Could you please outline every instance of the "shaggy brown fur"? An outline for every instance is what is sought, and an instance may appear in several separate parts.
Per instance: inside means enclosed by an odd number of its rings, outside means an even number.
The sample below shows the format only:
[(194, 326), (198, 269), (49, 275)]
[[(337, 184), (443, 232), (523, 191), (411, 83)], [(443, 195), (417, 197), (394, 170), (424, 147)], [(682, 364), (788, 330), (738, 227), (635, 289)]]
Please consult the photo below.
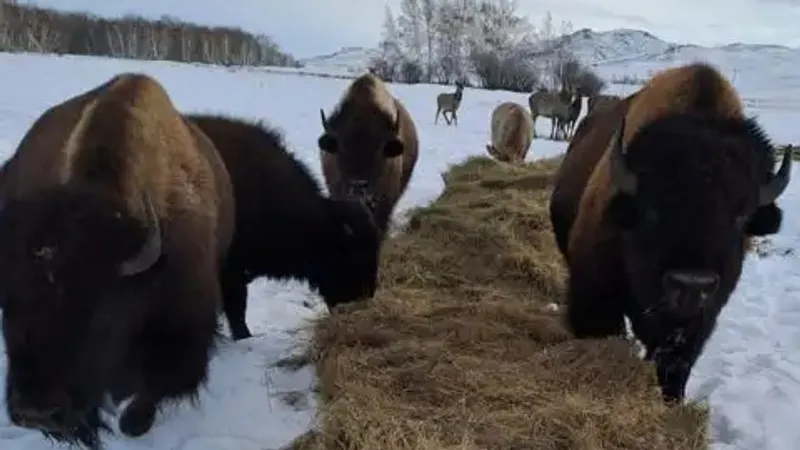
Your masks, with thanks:
[[(647, 347), (647, 358), (655, 361), (664, 400), (682, 400), (689, 373), (715, 326), (716, 318), (738, 283), (747, 240), (752, 236), (773, 234), (780, 229), (781, 211), (774, 202), (788, 184), (791, 159), (787, 157), (777, 175), (773, 175), (773, 147), (754, 119), (745, 119), (739, 96), (729, 82), (713, 67), (698, 63), (666, 70), (654, 76), (630, 102), (624, 115), (617, 112), (618, 126), (610, 140), (602, 119), (614, 120), (614, 113), (596, 117), (597, 122), (584, 137), (585, 145), (575, 146), (567, 156), (577, 162), (562, 171), (560, 183), (576, 183), (571, 199), (580, 191), (586, 165), (597, 159), (585, 184), (569, 234), (567, 250), (570, 275), (568, 286), (566, 319), (569, 327), (580, 338), (595, 338), (624, 333), (623, 316), (629, 316), (635, 334)], [(589, 141), (591, 131), (599, 135)], [(575, 205), (564, 204), (566, 212)]]
[(524, 106), (511, 102), (504, 102), (494, 109), (491, 118), (491, 143), (487, 145), (487, 152), (498, 160), (508, 162), (523, 162), (526, 156), (533, 139), (533, 122), (530, 114)]
[(587, 114), (591, 114), (591, 113), (615, 106), (617, 104), (622, 100), (619, 96), (613, 95), (597, 95), (595, 96), (590, 96), (588, 100), (587, 108), (588, 110)]
[(147, 75), (128, 73), (114, 77), (105, 84), (50, 108), (33, 124), (6, 165), (4, 206), (0, 219), (0, 283), (5, 301), (3, 333), (9, 356), (9, 372), (6, 380), (7, 410), (14, 424), (35, 428), (56, 439), (98, 447), (100, 430), (106, 427), (97, 415), (103, 393), (110, 389), (118, 401), (131, 394), (137, 395), (120, 416), (120, 430), (135, 437), (148, 431), (163, 400), (193, 397), (205, 380), (217, 330), (217, 313), (221, 305), (218, 271), (232, 238), (234, 204), (229, 177), (212, 143), (196, 127), (184, 121), (162, 86)]
[(354, 80), (328, 118), (320, 110), (324, 132), (319, 139), (320, 154), (322, 169), (329, 192), (333, 198), (348, 198), (359, 197), (367, 202), (374, 212), (378, 226), (385, 232), (394, 207), (404, 192), (413, 173), (418, 156), (418, 134), (411, 115), (401, 102), (390, 93), (386, 85), (373, 74), (365, 74)]
[(629, 106), (636, 94), (633, 94), (611, 108), (600, 110), (588, 115), (580, 122), (568, 147), (563, 161), (557, 170), (554, 180), (554, 186), (549, 204), (550, 218), (558, 247), (561, 253), (566, 258), (570, 230), (577, 214), (578, 205), (586, 184), (596, 165), (606, 150), (606, 144), (610, 141), (622, 115), (626, 114)]

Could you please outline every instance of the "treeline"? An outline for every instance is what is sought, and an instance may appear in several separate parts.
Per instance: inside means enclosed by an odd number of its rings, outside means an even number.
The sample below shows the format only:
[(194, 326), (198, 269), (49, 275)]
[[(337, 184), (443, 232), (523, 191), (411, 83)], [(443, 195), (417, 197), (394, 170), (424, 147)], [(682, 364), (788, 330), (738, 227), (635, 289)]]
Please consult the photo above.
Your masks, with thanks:
[(239, 28), (202, 26), (163, 16), (160, 20), (149, 20), (141, 17), (127, 16), (116, 19), (107, 19), (84, 13), (70, 13), (19, 4), (14, 0), (0, 0), (0, 51), (69, 54), (148, 60), (163, 60), (228, 65), (242, 65), (300, 66), (294, 58), (280, 49), (268, 36), (249, 33)]
[(542, 88), (554, 90), (580, 90), (583, 95), (592, 95), (601, 91), (605, 83), (589, 68), (584, 65), (564, 48), (562, 36), (571, 31), (571, 26), (564, 22), (559, 31), (554, 28), (550, 13), (539, 28), (517, 12), (514, 0), (401, 0), (399, 15), (387, 6), (382, 39), (379, 46), (379, 54), (370, 61), (371, 70), (386, 80), (409, 83), (422, 82), (448, 84), (458, 81), (488, 89), (500, 89), (521, 92), (529, 92)]

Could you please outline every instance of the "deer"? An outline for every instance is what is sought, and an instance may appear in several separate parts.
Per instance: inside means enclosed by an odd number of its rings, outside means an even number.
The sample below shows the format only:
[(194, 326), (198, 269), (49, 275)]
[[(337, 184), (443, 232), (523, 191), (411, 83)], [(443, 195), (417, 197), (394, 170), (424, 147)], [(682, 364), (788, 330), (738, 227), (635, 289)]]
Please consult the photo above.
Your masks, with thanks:
[[(463, 92), (464, 86), (463, 82), (458, 81), (455, 83), (456, 87), (456, 91), (453, 93), (440, 93), (437, 97), (437, 109), (435, 117), (434, 124), (438, 123), (438, 119), (440, 112), (448, 125), (454, 122), (457, 127), (457, 110), (459, 109), (463, 96)], [(451, 116), (449, 120), (446, 114), (448, 111)]]

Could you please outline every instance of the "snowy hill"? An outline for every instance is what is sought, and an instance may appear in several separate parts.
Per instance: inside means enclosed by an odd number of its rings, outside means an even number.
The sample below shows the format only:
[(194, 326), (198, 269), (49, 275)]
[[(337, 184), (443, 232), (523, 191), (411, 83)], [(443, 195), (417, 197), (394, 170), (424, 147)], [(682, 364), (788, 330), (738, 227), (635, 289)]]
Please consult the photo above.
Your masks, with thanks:
[(615, 61), (650, 58), (656, 55), (667, 54), (677, 48), (683, 47), (676, 44), (664, 41), (650, 33), (645, 31), (628, 29), (618, 29), (602, 32), (596, 32), (589, 29), (583, 29), (561, 38), (561, 47), (569, 51), (584, 62), (592, 64)]
[[(800, 62), (800, 50), (776, 45), (746, 44), (736, 43), (718, 47), (705, 47), (688, 44), (679, 44), (665, 41), (646, 31), (631, 29), (617, 29), (599, 32), (588, 29), (582, 29), (561, 38), (560, 46), (570, 51), (585, 63), (600, 67), (619, 66), (625, 63), (646, 64), (637, 67), (643, 71), (639, 75), (644, 76), (668, 63), (707, 59), (716, 64), (722, 63), (726, 67), (742, 66), (754, 62), (753, 57), (765, 58), (769, 64), (782, 61)], [(379, 53), (376, 48), (348, 47), (331, 54), (318, 56), (301, 60), (305, 70), (318, 72), (323, 71), (344, 75), (361, 73), (366, 70), (370, 59)]]
[(367, 68), (370, 60), (379, 54), (378, 50), (373, 48), (355, 47), (345, 47), (338, 51), (330, 54), (308, 58), (300, 61), (304, 69), (312, 71), (318, 70), (323, 71), (330, 71), (335, 73), (354, 74), (359, 74), (364, 72)]

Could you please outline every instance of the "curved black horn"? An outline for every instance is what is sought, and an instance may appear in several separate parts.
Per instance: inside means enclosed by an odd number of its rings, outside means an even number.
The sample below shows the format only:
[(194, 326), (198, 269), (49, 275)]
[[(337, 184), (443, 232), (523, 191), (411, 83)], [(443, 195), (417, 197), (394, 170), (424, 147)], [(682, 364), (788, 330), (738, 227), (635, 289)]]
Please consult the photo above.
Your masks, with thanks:
[(610, 183), (620, 191), (631, 195), (635, 194), (637, 187), (637, 177), (627, 166), (625, 159), (625, 150), (624, 137), (626, 122), (624, 113), (612, 139), (612, 148), (609, 156), (610, 172)]
[(326, 132), (329, 131), (328, 123), (323, 109), (321, 107), (320, 110), (320, 115), (321, 121), (323, 128)]
[(787, 146), (784, 150), (783, 159), (777, 173), (766, 183), (761, 186), (759, 190), (759, 205), (762, 206), (772, 203), (783, 193), (788, 186), (791, 176), (792, 155), (793, 151), (791, 146)]
[(150, 268), (157, 262), (161, 255), (162, 249), (162, 241), (161, 230), (156, 212), (153, 204), (149, 197), (145, 197), (145, 205), (148, 227), (150, 234), (138, 253), (129, 259), (120, 263), (120, 274), (123, 276), (132, 276), (144, 272)]
[(398, 132), (400, 127), (401, 113), (399, 108), (396, 108), (396, 116), (393, 124), (392, 127), (393, 132), (397, 133)]

